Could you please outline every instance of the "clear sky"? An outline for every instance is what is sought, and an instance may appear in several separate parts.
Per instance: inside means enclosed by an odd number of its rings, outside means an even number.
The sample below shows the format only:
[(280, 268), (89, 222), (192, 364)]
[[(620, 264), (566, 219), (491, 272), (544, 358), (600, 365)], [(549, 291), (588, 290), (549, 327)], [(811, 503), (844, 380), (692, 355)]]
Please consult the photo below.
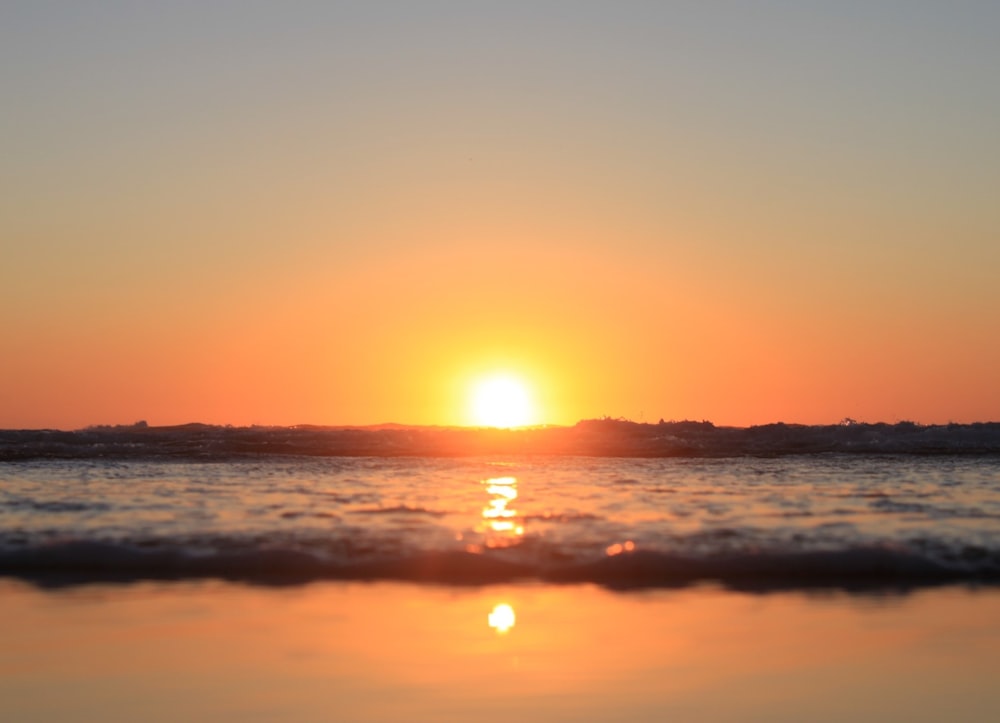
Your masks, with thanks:
[(465, 423), (470, 381), (499, 370), (530, 383), (541, 422), (562, 423), (606, 415), (646, 421), (687, 418), (739, 425), (773, 422), (829, 423), (847, 416), (866, 421), (966, 422), (1000, 419), (1000, 2), (860, 2), (25, 2), (0, 3), (0, 427), (74, 427), (132, 422), (266, 424)]

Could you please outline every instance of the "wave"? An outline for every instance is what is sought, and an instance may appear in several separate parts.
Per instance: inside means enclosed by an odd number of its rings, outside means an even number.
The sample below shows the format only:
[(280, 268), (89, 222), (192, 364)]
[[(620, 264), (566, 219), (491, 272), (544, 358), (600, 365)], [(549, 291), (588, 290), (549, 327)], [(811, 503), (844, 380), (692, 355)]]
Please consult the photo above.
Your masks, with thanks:
[(1000, 549), (969, 546), (946, 552), (877, 545), (862, 545), (829, 550), (718, 551), (700, 556), (636, 549), (628, 544), (609, 549), (609, 553), (589, 560), (549, 558), (541, 562), (504, 554), (510, 550), (469, 552), (464, 550), (422, 551), (353, 560), (313, 551), (231, 542), (227, 547), (205, 552), (183, 546), (151, 549), (132, 544), (96, 541), (69, 541), (0, 551), (0, 576), (14, 576), (48, 587), (97, 582), (213, 578), (257, 584), (298, 584), (319, 580), (388, 580), (455, 585), (481, 585), (528, 581), (555, 583), (592, 583), (615, 589), (678, 587), (710, 581), (735, 589), (754, 590), (826, 588), (853, 591), (896, 589), (903, 590), (948, 583), (1000, 585)]
[(346, 428), (305, 426), (285, 427), (237, 427), (196, 424), (153, 428), (141, 423), (129, 426), (97, 427), (74, 431), (42, 430), (0, 430), (0, 461), (39, 459), (170, 459), (225, 460), (266, 455), (286, 455), (384, 457), (407, 456), (438, 457), (496, 455), (556, 455), (626, 457), (701, 457), (770, 456), (832, 453), (857, 454), (962, 455), (1000, 454), (1000, 423), (921, 425), (908, 422), (868, 424), (848, 421), (835, 425), (799, 425), (779, 423), (745, 428), (715, 426), (709, 422), (664, 422), (648, 424), (619, 420), (584, 420), (573, 426), (505, 430), (493, 429), (416, 427)]

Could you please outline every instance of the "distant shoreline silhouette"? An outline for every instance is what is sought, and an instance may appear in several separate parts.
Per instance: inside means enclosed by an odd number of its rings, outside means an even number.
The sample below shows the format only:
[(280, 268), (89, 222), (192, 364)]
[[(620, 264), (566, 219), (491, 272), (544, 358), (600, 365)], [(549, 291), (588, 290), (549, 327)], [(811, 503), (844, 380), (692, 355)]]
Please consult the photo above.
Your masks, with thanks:
[(860, 423), (848, 419), (834, 425), (806, 425), (779, 423), (747, 427), (722, 427), (706, 421), (678, 421), (642, 423), (621, 419), (604, 418), (579, 421), (576, 425), (521, 428), (422, 427), (391, 424), (366, 427), (343, 427), (310, 425), (231, 427), (195, 423), (156, 427), (142, 422), (132, 425), (91, 427), (74, 431), (46, 430), (0, 430), (0, 461), (36, 459), (151, 458), (223, 459), (279, 455), (392, 457), (401, 456), (565, 455), (612, 457), (701, 457), (772, 456), (825, 453), (943, 455), (1000, 454), (1000, 422), (936, 425), (922, 425), (911, 422), (887, 423)]

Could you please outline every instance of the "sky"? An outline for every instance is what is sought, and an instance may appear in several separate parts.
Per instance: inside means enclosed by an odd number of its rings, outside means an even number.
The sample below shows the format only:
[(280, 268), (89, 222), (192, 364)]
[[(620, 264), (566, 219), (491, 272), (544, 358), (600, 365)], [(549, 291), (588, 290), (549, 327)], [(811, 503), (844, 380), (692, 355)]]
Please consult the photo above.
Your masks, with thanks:
[(96, 424), (375, 424), (466, 424), (471, 385), (493, 372), (513, 375), (529, 385), (541, 423), (564, 424), (605, 415), (644, 421), (695, 419), (730, 425), (898, 421), (930, 423), (1000, 420), (1000, 82), (1000, 2), (475, 2), (13, 2), (0, 6), (0, 428), (75, 428)]

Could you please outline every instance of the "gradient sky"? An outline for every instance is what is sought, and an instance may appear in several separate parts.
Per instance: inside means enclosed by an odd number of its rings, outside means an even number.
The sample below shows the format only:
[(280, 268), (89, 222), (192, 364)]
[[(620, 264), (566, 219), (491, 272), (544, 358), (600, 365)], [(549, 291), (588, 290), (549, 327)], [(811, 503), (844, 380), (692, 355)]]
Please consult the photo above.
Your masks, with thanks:
[(830, 423), (848, 416), (865, 421), (969, 422), (1000, 418), (1000, 2), (893, 2), (3, 2), (0, 17), (0, 427), (75, 427), (130, 422), (268, 424), (464, 423), (469, 380), (495, 369), (520, 374), (533, 385), (543, 421), (560, 424), (605, 415), (648, 421), (689, 418), (738, 425), (774, 422)]

